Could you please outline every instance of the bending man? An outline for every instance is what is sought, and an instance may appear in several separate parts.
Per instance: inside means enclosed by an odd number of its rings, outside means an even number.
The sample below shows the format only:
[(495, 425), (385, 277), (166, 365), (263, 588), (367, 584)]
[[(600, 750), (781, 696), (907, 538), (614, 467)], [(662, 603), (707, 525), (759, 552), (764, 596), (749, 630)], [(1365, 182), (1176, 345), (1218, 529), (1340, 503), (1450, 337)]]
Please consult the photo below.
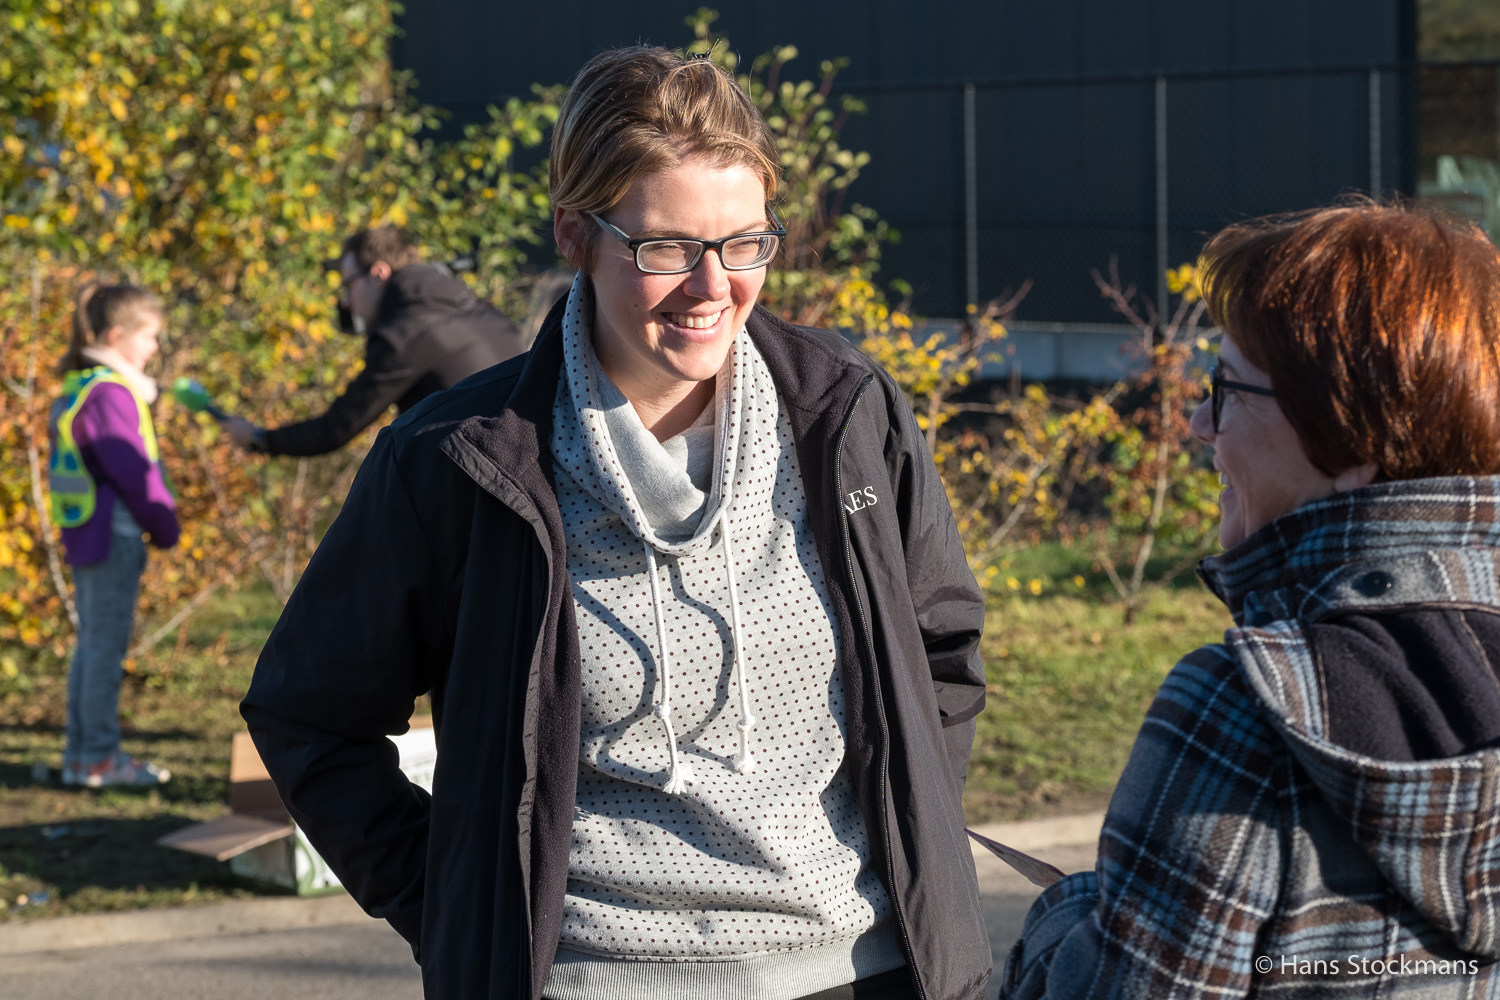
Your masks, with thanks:
[(425, 397), (522, 352), (526, 348), (515, 325), (494, 307), (476, 297), (461, 280), (434, 266), (422, 263), (415, 249), (396, 227), (387, 226), (360, 232), (346, 240), (338, 264), (342, 278), (339, 305), (349, 331), (366, 336), (365, 367), (321, 416), (277, 428), (259, 428), (239, 416), (225, 421), (225, 429), (239, 446), (256, 453), (303, 456), (323, 454), (340, 448), (395, 403), (403, 413)]

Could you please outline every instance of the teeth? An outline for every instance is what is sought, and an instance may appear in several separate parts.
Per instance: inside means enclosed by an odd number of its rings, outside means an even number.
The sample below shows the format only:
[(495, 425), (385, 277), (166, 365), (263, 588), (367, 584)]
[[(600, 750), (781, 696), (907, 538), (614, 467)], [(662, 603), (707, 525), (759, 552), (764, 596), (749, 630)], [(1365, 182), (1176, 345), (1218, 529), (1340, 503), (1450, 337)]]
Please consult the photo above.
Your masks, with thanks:
[(1229, 484), (1227, 477), (1223, 472), (1219, 472), (1219, 485), (1226, 488)]
[(690, 329), (708, 329), (716, 323), (724, 311), (707, 316), (698, 316), (683, 314), (668, 313), (667, 317), (675, 324)]

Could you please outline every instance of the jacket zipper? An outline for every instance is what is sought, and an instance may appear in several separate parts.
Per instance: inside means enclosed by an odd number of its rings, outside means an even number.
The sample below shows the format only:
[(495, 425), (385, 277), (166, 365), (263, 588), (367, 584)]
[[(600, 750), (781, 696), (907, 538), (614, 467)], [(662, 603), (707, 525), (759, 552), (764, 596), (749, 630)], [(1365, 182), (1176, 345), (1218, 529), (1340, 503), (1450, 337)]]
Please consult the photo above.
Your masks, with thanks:
[(903, 949), (911, 969), (911, 974), (919, 1000), (925, 1000), (926, 994), (916, 967), (916, 961), (895, 885), (891, 836), (888, 819), (889, 753), (890, 736), (883, 705), (872, 635), (870, 631), (868, 616), (855, 581), (855, 568), (849, 529), (848, 514), (843, 505), (842, 457), (844, 442), (853, 419), (854, 412), (868, 387), (874, 380), (874, 375), (867, 375), (861, 383), (840, 429), (835, 454), (835, 483), (848, 582), (859, 617), (861, 633), (865, 641), (868, 662), (874, 672), (872, 687), (881, 736), (880, 785), (880, 832), (885, 850), (886, 876), (885, 880)]

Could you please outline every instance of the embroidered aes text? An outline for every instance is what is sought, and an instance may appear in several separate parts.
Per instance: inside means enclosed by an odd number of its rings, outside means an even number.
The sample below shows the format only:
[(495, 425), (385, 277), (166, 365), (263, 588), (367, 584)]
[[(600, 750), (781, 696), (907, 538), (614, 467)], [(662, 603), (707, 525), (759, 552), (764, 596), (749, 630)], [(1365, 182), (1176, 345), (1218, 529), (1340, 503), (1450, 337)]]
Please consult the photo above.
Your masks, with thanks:
[(847, 494), (848, 502), (844, 504), (845, 510), (852, 514), (862, 509), (876, 505), (877, 499), (872, 487), (867, 486), (861, 490), (853, 491)]

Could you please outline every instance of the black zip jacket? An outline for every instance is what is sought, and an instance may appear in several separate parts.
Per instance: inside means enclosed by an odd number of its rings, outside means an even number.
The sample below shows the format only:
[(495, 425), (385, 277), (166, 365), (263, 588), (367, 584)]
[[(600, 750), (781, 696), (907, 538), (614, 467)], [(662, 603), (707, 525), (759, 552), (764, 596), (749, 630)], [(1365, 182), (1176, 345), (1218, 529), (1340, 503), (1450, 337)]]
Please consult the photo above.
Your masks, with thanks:
[(364, 367), (322, 416), (263, 432), (262, 443), (265, 453), (300, 456), (325, 454), (341, 447), (384, 413), (393, 402), (403, 414), (429, 395), (523, 352), (525, 343), (515, 325), (492, 305), (477, 298), (461, 280), (432, 266), (412, 264), (395, 271), (384, 288), (377, 320), (367, 334)]
[[(561, 355), (561, 306), (550, 315), (531, 352), (435, 396), (383, 432), (263, 651), (241, 712), (292, 815), (364, 909), (389, 922), (414, 946), (428, 998), (539, 998), (557, 948), (567, 875), (580, 731), (579, 650), (549, 443)], [(961, 790), (985, 684), (978, 646), (984, 609), (922, 434), (891, 378), (833, 333), (790, 327), (758, 308), (747, 325), (790, 416), (819, 552), (830, 582), (848, 707), (846, 736), (856, 789), (916, 983), (923, 1000), (975, 1000), (983, 996), (992, 963), (961, 808)], [(439, 751), (431, 799), (401, 776), (387, 735), (403, 732), (416, 696), (431, 690)]]

